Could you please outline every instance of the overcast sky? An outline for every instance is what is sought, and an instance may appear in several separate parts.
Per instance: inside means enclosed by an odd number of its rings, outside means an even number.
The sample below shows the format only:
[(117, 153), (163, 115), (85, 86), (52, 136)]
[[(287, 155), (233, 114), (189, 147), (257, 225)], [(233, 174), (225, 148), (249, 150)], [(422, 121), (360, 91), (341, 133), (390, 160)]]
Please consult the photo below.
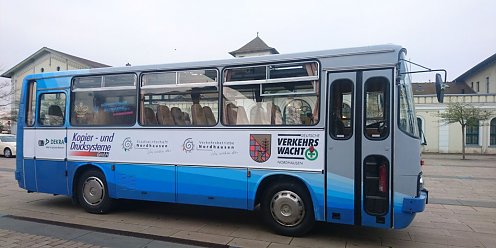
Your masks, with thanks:
[(270, 46), (275, 48), (281, 53), (287, 53), (392, 43), (402, 45), (408, 49), (408, 57), (413, 61), (432, 68), (444, 68), (448, 70), (448, 81), (453, 79), (496, 52), (496, 39), (495, 22), (496, 0), (438, 0), (342, 1), (287, 0), (281, 1), (259, 0), (243, 1), (230, 0), (216, 1), (194, 1), (190, 0), (166, 1), (137, 0), (131, 1), (110, 1), (96, 0), (74, 1), (56, 0), (32, 1), (0, 0), (0, 70), (8, 70), (44, 46), (63, 52), (113, 66), (154, 64), (230, 58), (229, 52), (237, 49), (256, 37), (256, 32)]

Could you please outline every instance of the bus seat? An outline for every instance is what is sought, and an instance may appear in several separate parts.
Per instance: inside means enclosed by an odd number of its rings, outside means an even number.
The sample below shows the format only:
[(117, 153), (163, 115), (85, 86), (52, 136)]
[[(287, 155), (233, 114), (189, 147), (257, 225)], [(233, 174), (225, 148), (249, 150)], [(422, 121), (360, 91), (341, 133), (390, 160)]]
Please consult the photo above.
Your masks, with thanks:
[(268, 122), (266, 118), (266, 112), (261, 105), (261, 102), (257, 102), (255, 106), (251, 109), (250, 114), (250, 120), (251, 124), (261, 125), (265, 125), (269, 123)]
[(145, 106), (144, 111), (145, 116), (144, 123), (146, 125), (158, 125), (158, 122), (155, 113), (152, 108), (146, 107)]
[(175, 125), (180, 126), (185, 126), (186, 124), (184, 118), (184, 116), (180, 108), (176, 107), (172, 107), (171, 110), (171, 114), (174, 120)]
[(242, 106), (238, 106), (237, 109), (237, 113), (236, 124), (239, 125), (245, 125), (249, 124), (248, 117), (247, 119), (247, 114), (244, 107)]
[(183, 116), (183, 117), (185, 124), (186, 125), (188, 126), (192, 124), (190, 116), (187, 112), (182, 112)]
[(168, 107), (164, 105), (159, 105), (157, 108), (157, 120), (159, 125), (165, 125), (169, 126), (174, 125), (174, 121), (170, 111)]
[(277, 105), (273, 104), (270, 105), (273, 105), (269, 108), (267, 109), (271, 109), (270, 115), (271, 125), (282, 125), (282, 114), (280, 109)]
[(343, 122), (339, 117), (334, 114), (331, 116), (330, 125), (330, 129), (331, 133), (338, 137), (345, 135), (344, 129), (345, 131), (345, 126)]
[(48, 123), (44, 123), (45, 125), (54, 126), (59, 126), (63, 124), (63, 121), (64, 117), (60, 106), (56, 105), (50, 105), (48, 109), (48, 113), (45, 120)]
[(313, 119), (312, 113), (306, 113), (306, 115), (302, 117), (301, 118), (301, 124), (306, 125), (310, 125), (314, 124)]
[(111, 113), (107, 112), (105, 112), (103, 108), (99, 108), (99, 109), (94, 115), (92, 124), (99, 125), (107, 125), (112, 123)]
[(228, 103), (225, 108), (225, 123), (228, 125), (236, 125), (237, 114), (236, 107), (233, 103)]
[(200, 104), (196, 103), (191, 106), (191, 110), (192, 124), (196, 126), (202, 126), (207, 125), (207, 122), (204, 111)]
[(210, 107), (208, 106), (204, 106), (203, 109), (206, 118), (207, 124), (207, 125), (212, 126), (216, 124), (216, 119)]

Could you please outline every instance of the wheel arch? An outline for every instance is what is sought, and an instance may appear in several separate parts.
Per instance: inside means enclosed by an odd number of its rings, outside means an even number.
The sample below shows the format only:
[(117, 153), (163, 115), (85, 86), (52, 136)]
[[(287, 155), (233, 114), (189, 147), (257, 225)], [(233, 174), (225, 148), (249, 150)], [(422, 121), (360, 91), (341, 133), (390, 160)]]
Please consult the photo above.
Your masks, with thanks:
[[(77, 197), (77, 186), (80, 176), (85, 172), (91, 170), (97, 170), (101, 172), (105, 177), (105, 179), (107, 183), (108, 186), (109, 184), (109, 178), (107, 173), (105, 173), (105, 170), (102, 165), (91, 163), (82, 163), (75, 168), (72, 178), (72, 182), (70, 182), (71, 186), (71, 194), (72, 200), (76, 203), (78, 202)], [(111, 189), (109, 186), (109, 194), (112, 194), (110, 189)]]
[(307, 192), (311, 198), (311, 202), (313, 207), (315, 220), (321, 221), (324, 217), (324, 213), (322, 212), (323, 208), (319, 202), (318, 197), (324, 197), (323, 195), (319, 196), (319, 193), (314, 191), (312, 187), (316, 186), (303, 176), (297, 175), (292, 173), (288, 173), (274, 172), (266, 175), (260, 178), (256, 186), (256, 191), (253, 203), (253, 208), (260, 204), (262, 198), (264, 193), (268, 188), (271, 185), (278, 182), (293, 182), (303, 187)]

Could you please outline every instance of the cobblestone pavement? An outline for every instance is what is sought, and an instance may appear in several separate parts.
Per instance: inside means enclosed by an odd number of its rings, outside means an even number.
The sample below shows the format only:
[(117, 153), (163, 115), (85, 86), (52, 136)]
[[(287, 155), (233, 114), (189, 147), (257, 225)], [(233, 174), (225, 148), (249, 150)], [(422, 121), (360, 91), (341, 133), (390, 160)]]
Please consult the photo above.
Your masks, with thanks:
[(0, 229), (0, 247), (38, 247), (42, 248), (49, 247), (57, 247), (61, 248), (76, 247), (87, 248), (100, 247), (100, 246), (67, 240), (50, 237), (45, 236), (35, 235), (18, 232), (8, 230)]
[[(280, 248), (309, 247), (313, 248), (324, 247), (496, 247), (496, 156), (482, 156), (468, 155), (466, 160), (460, 160), (461, 155), (424, 154), (424, 174), (427, 187), (430, 192), (430, 202), (424, 212), (417, 215), (415, 220), (408, 228), (400, 230), (385, 230), (353, 226), (319, 223), (313, 232), (304, 237), (288, 237), (276, 235), (260, 222), (256, 212), (249, 212), (227, 209), (130, 201), (123, 202), (122, 207), (107, 215), (93, 215), (72, 204), (70, 198), (37, 193), (29, 194), (18, 187), (13, 175), (14, 167), (14, 159), (0, 158), (0, 213), (4, 215), (32, 218), (57, 222), (133, 233), (153, 235), (178, 240), (200, 241), (214, 244), (241, 247), (263, 247)], [(0, 225), (0, 229), (12, 236), (33, 235), (28, 233), (5, 228)], [(94, 245), (94, 243), (85, 242), (77, 245)], [(0, 218), (0, 224), (4, 222), (6, 218)], [(37, 235), (41, 237), (54, 238), (49, 236)]]

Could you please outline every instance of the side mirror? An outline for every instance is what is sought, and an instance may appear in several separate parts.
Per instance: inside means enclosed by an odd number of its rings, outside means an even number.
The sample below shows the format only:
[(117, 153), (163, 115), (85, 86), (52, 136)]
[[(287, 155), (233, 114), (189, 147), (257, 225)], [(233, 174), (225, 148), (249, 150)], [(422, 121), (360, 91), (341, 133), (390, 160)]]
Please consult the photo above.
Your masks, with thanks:
[(436, 76), (435, 85), (437, 98), (439, 103), (443, 103), (444, 97), (444, 90), (445, 86), (443, 81), (442, 78), (441, 74), (437, 73), (436, 72)]

